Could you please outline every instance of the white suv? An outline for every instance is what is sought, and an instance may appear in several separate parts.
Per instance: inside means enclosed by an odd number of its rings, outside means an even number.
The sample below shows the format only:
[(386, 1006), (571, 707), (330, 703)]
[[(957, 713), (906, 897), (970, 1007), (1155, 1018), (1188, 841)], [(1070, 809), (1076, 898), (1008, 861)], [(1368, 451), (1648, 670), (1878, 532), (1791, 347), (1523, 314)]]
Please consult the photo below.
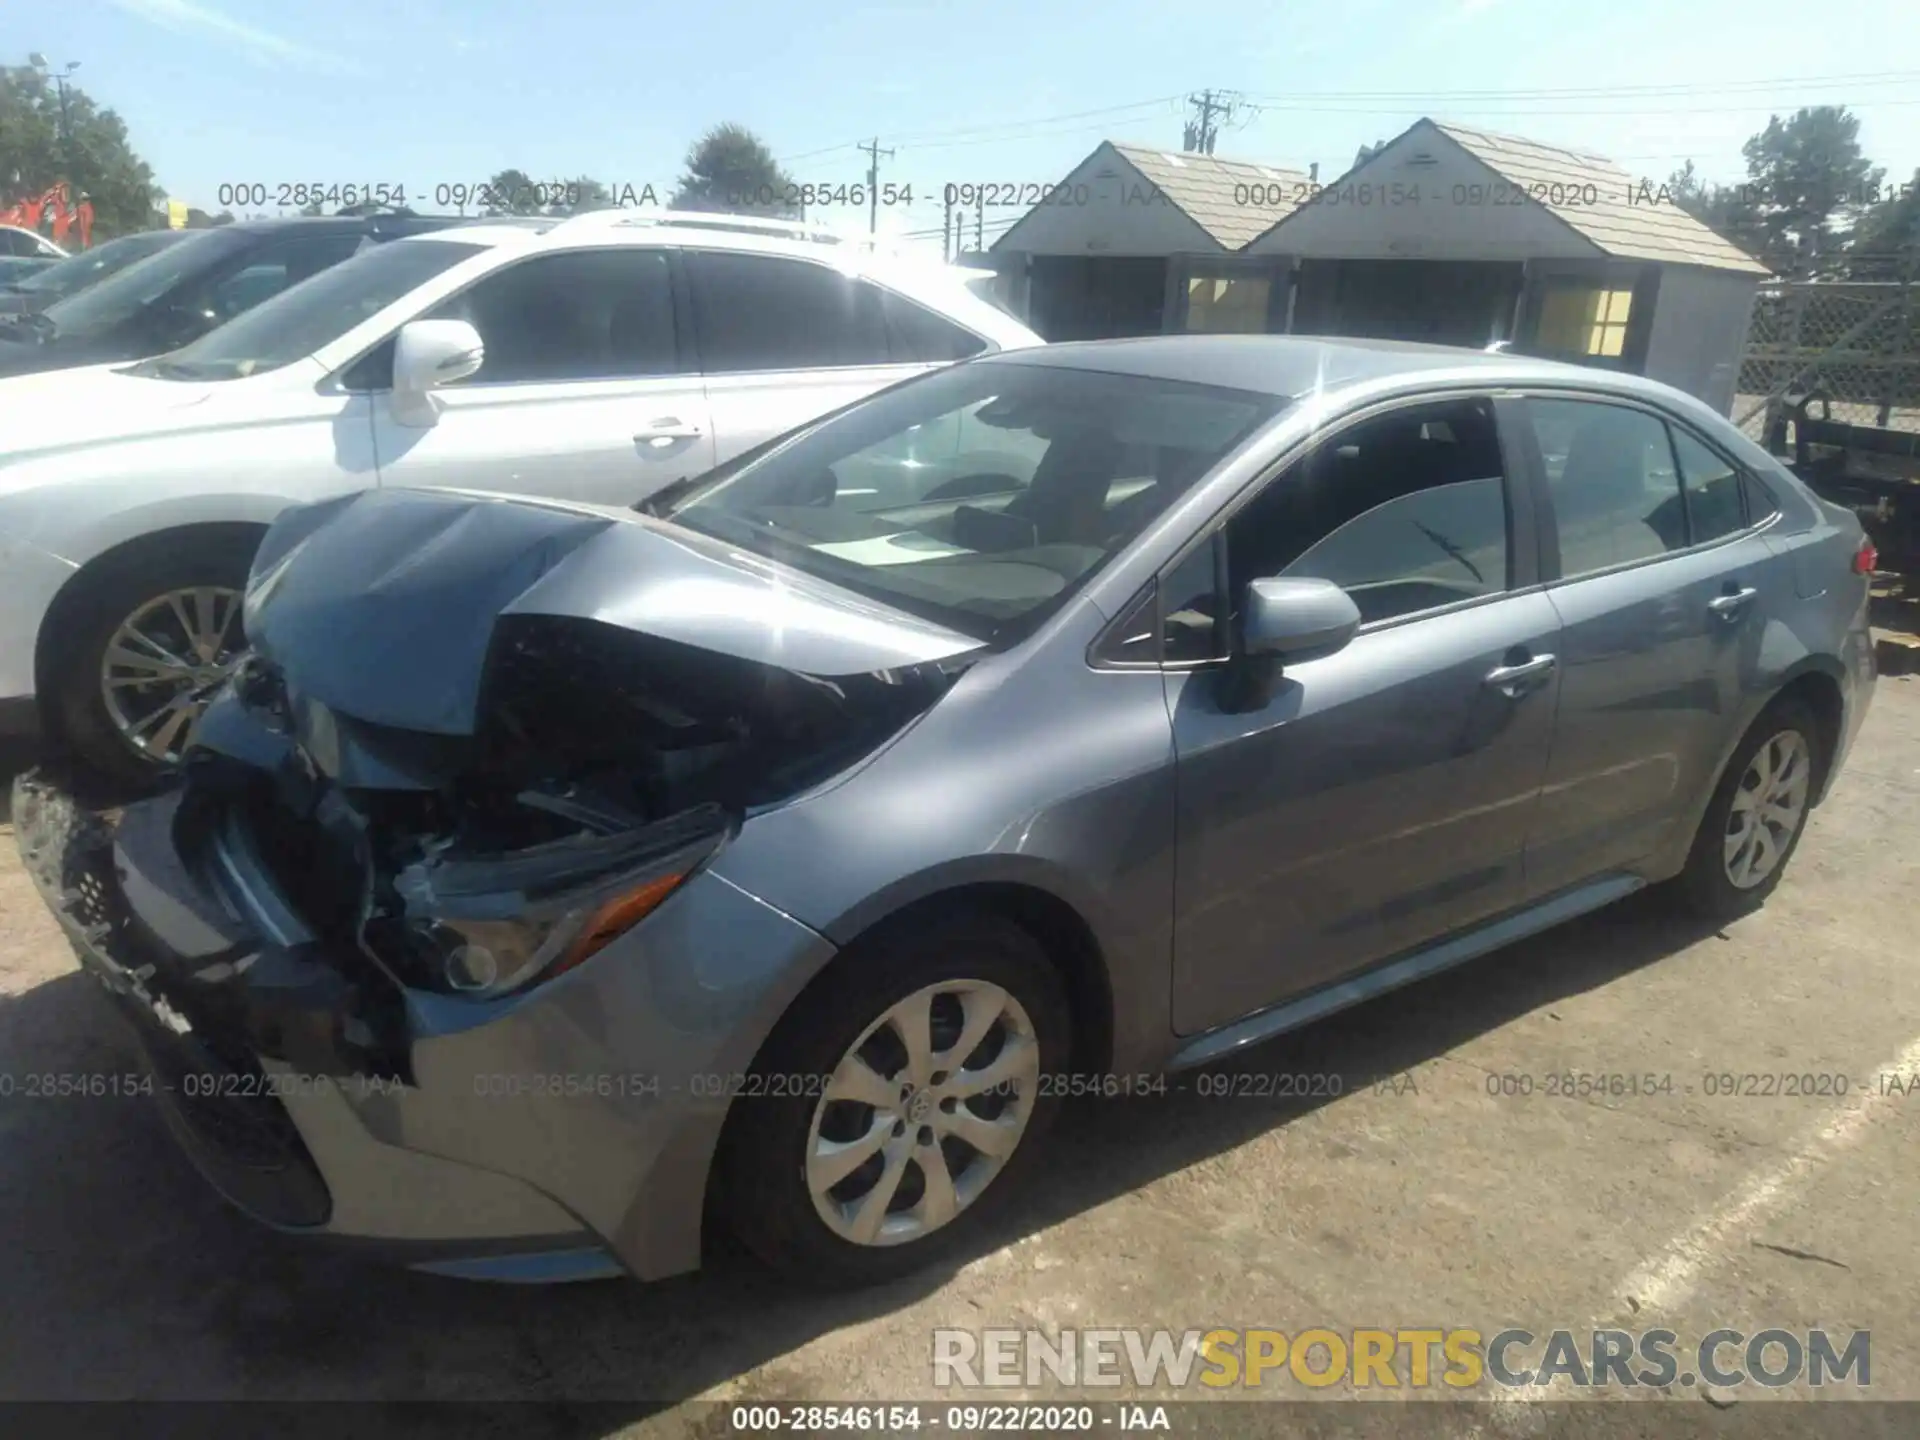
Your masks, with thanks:
[(480, 488), (624, 505), (888, 384), (976, 353), (1040, 343), (1033, 333), (968, 289), (969, 274), (775, 221), (613, 210), (556, 222), (471, 224), (387, 242), (294, 287), (177, 351), (135, 364), (60, 371), (0, 380), (0, 729), (49, 730), (97, 766), (131, 777), (177, 758), (194, 720), (242, 646), (240, 595), (258, 537), (283, 508), (377, 485)]

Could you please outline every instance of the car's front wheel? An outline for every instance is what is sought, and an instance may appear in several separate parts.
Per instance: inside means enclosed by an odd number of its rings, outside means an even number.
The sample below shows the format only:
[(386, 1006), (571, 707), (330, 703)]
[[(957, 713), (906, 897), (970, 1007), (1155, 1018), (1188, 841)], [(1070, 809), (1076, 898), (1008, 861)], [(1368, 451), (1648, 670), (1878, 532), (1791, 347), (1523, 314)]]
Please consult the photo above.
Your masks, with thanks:
[(257, 531), (221, 528), (182, 534), (109, 557), (76, 581), (82, 588), (43, 642), (54, 646), (48, 706), (57, 735), (88, 767), (125, 785), (147, 784), (180, 759), (203, 709), (244, 652), (243, 596)]
[(1066, 1069), (1072, 1027), (1064, 987), (1047, 954), (1026, 931), (997, 915), (965, 912), (893, 927), (854, 948), (802, 996), (769, 1041), (733, 1111), (717, 1176), (718, 1199), (735, 1232), (754, 1253), (793, 1279), (817, 1286), (869, 1285), (918, 1268), (966, 1238), (987, 1206), (1013, 1188), (1042, 1146), (1058, 1099), (1040, 1078)]

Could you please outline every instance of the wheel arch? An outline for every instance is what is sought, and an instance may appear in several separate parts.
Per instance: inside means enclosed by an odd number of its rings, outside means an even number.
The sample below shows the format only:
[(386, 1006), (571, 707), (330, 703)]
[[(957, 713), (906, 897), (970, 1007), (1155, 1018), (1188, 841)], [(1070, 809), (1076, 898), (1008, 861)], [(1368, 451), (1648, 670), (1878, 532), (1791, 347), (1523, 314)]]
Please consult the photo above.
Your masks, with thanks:
[(34, 671), (36, 695), (50, 695), (62, 657), (59, 646), (50, 642), (73, 620), (98, 585), (155, 552), (177, 546), (190, 537), (218, 537), (256, 548), (271, 523), (271, 514), (263, 519), (199, 520), (140, 532), (100, 549), (79, 565), (55, 594), (42, 617), (34, 642)]
[(1808, 653), (1782, 671), (1770, 688), (1757, 694), (1731, 731), (1704, 783), (1686, 813), (1687, 824), (1676, 829), (1674, 840), (1663, 856), (1654, 879), (1677, 873), (1683, 864), (1730, 761), (1760, 718), (1784, 698), (1798, 699), (1810, 707), (1819, 726), (1823, 753), (1820, 784), (1812, 802), (1815, 806), (1823, 800), (1835, 773), (1834, 761), (1845, 724), (1845, 668), (1836, 657)]

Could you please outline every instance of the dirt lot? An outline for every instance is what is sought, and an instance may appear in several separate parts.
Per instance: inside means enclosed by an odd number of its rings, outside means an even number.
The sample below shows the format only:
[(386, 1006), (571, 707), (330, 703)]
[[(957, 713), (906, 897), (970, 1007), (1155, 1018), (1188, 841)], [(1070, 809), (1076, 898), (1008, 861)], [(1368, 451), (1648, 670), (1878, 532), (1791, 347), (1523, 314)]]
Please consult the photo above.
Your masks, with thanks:
[[(548, 1290), (475, 1287), (322, 1256), (233, 1215), (191, 1173), (144, 1100), (0, 1098), (0, 1398), (520, 1399), (534, 1405), (464, 1413), (457, 1432), (728, 1434), (723, 1414), (662, 1401), (955, 1398), (933, 1389), (930, 1331), (937, 1326), (1388, 1327), (1672, 1327), (1688, 1345), (1715, 1327), (1872, 1329), (1872, 1395), (1920, 1400), (1920, 812), (1920, 678), (1888, 678), (1836, 794), (1816, 815), (1787, 881), (1764, 912), (1717, 934), (1691, 930), (1642, 897), (1271, 1045), (1238, 1067), (1249, 1074), (1335, 1072), (1345, 1093), (1332, 1101), (1201, 1095), (1193, 1082), (1162, 1099), (1082, 1102), (1067, 1113), (1052, 1166), (1006, 1225), (963, 1266), (879, 1292), (823, 1300), (779, 1292), (745, 1261), (722, 1255), (706, 1274), (650, 1287), (618, 1282)], [(9, 835), (0, 851), (0, 1072), (118, 1072), (131, 1064), (112, 1016), (75, 966), (16, 864)], [(1677, 1388), (1637, 1434), (1713, 1433), (1762, 1402)], [(1426, 1434), (1556, 1434), (1600, 1408), (1587, 1404), (1550, 1426), (1506, 1403), (1433, 1414)], [(1671, 1075), (1672, 1093), (1600, 1099), (1546, 1095), (1546, 1076), (1566, 1071)], [(1717, 1076), (1845, 1076), (1847, 1093), (1800, 1098), (1710, 1094)], [(430, 1411), (359, 1412), (351, 1431), (455, 1433)], [(1394, 1417), (1348, 1405), (1332, 1433), (1389, 1432)], [(1913, 1434), (1920, 1411), (1874, 1410), (1875, 1433)]]

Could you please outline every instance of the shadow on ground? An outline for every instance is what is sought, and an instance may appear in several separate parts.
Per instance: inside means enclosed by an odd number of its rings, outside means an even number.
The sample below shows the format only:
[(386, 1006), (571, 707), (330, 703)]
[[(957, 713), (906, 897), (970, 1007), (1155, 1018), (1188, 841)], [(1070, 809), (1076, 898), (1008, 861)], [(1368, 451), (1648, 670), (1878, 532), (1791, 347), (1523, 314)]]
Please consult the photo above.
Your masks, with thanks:
[[(0, 1108), (0, 1291), (11, 1309), (10, 1340), (0, 1350), (0, 1397), (535, 1401), (515, 1414), (545, 1434), (599, 1434), (788, 1353), (821, 1333), (898, 1310), (941, 1285), (951, 1266), (878, 1291), (823, 1297), (786, 1291), (722, 1245), (702, 1274), (653, 1285), (613, 1282), (547, 1289), (478, 1286), (387, 1269), (263, 1230), (223, 1207), (175, 1150), (148, 1098), (33, 1098), (24, 1077), (45, 1073), (132, 1074), (137, 1067), (118, 1019), (77, 969), (0, 1003), (0, 1075), (12, 1077)], [(1520, 1014), (1608, 982), (1702, 938), (1645, 895), (1274, 1043), (1237, 1062), (1252, 1071), (1340, 1072), (1348, 1093), (1412, 1067)], [(1248, 1100), (1225, 1106), (1190, 1092), (1163, 1097), (1074, 1103), (1061, 1118), (1051, 1161), (966, 1260), (1286, 1125), (1319, 1102)], [(449, 1418), (399, 1407), (355, 1414), (356, 1432), (436, 1434)], [(783, 1401), (845, 1398), (782, 1393)]]

